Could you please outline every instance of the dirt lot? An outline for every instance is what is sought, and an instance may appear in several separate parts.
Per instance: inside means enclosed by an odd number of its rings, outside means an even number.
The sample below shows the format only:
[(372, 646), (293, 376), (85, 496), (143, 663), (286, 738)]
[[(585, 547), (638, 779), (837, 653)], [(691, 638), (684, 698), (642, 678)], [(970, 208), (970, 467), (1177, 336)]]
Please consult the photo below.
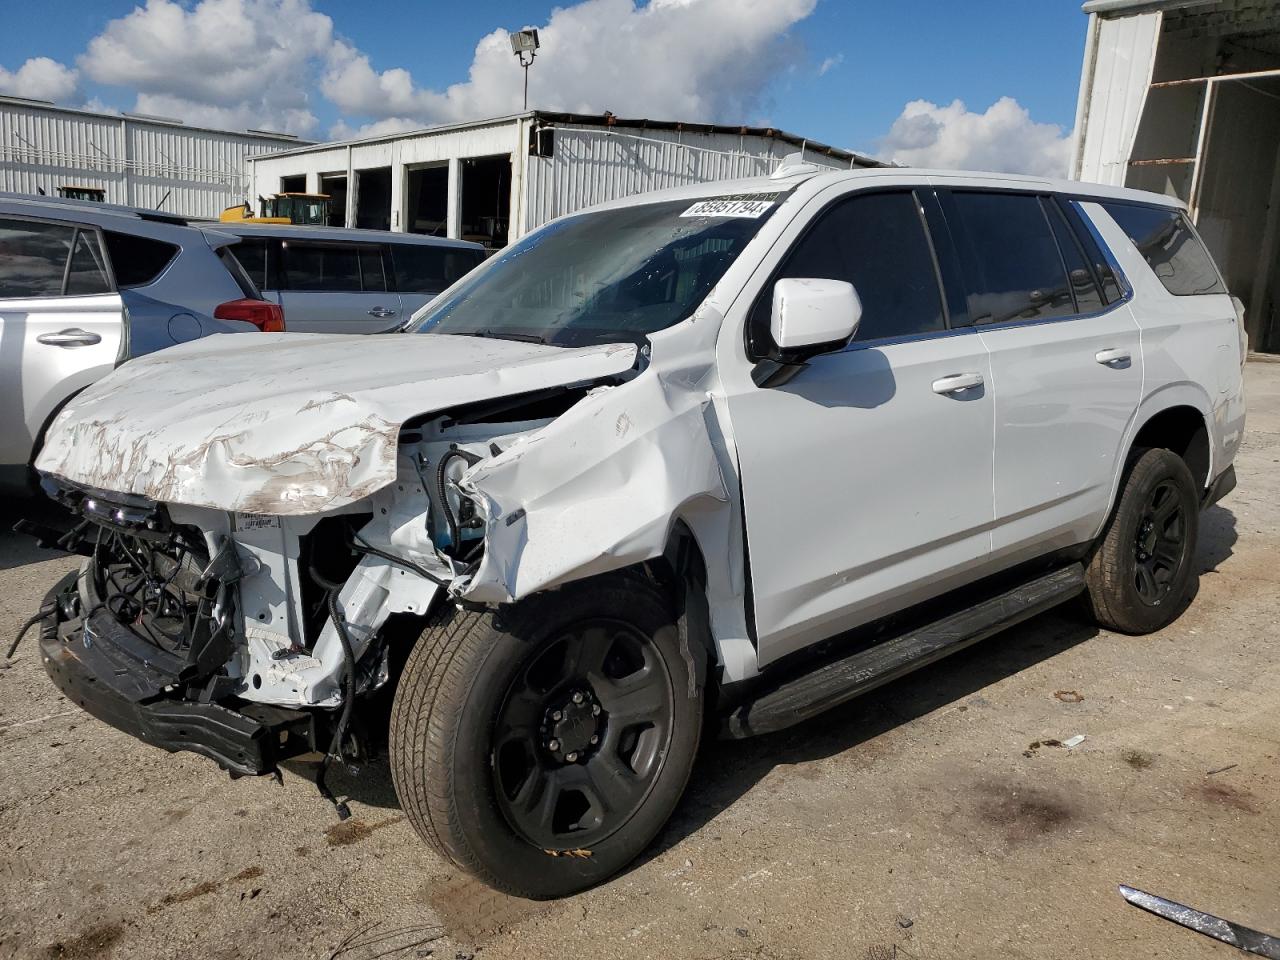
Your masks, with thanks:
[[(665, 957), (686, 958), (1226, 957), (1238, 952), (1127, 906), (1115, 891), (1123, 881), (1280, 934), (1280, 364), (1249, 364), (1251, 416), (1235, 494), (1202, 516), (1200, 595), (1182, 619), (1159, 635), (1135, 639), (1097, 631), (1069, 610), (1044, 616), (796, 730), (753, 742), (708, 744), (678, 815), (643, 862), (604, 887), (562, 902), (539, 904), (499, 897), (472, 883), (421, 847), (398, 809), (385, 767), (336, 785), (353, 795), (354, 819), (340, 826), (303, 777), (231, 781), (205, 761), (148, 748), (78, 712), (53, 691), (29, 644), (0, 676), (0, 957), (415, 958)], [(0, 534), (0, 638), (7, 640), (59, 573), (74, 563)], [(1075, 749), (1034, 744), (1086, 734)]]

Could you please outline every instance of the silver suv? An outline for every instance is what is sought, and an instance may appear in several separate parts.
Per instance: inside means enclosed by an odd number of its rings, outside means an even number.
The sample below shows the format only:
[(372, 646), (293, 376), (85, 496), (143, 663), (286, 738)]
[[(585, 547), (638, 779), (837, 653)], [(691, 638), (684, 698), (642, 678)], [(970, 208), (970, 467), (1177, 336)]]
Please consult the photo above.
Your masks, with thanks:
[(362, 333), (387, 332), (405, 324), (415, 312), (486, 259), (484, 248), (478, 243), (386, 231), (261, 224), (218, 224), (209, 230), (232, 233), (242, 239), (231, 249), (264, 295), (283, 308), (286, 326), (289, 332)]
[(103, 204), (0, 194), (0, 491), (17, 492), (28, 486), (31, 462), (50, 421), (71, 397), (128, 359), (213, 333), (280, 329), (279, 307), (264, 301), (238, 263), (224, 251), (236, 237), (191, 229), (182, 218), (159, 212)]

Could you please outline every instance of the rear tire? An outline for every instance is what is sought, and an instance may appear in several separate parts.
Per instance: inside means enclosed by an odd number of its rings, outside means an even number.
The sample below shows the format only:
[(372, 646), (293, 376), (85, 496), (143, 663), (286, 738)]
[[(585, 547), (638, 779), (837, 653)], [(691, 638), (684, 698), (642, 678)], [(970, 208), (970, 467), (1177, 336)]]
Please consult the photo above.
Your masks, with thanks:
[(1101, 626), (1124, 633), (1139, 634), (1154, 632), (1171, 623), (1185, 609), (1194, 581), (1194, 559), (1198, 536), (1199, 504), (1196, 483), (1183, 459), (1165, 448), (1135, 451), (1115, 510), (1102, 535), (1086, 570), (1087, 598), (1094, 617)]
[(670, 817), (687, 783), (700, 737), (703, 693), (692, 681), (671, 603), (653, 583), (637, 575), (608, 575), (541, 594), (495, 613), (442, 608), (430, 619), (404, 667), (393, 707), (389, 750), (394, 783), (405, 813), (421, 837), (440, 854), (497, 890), (536, 899), (564, 896), (605, 880), (639, 855)]

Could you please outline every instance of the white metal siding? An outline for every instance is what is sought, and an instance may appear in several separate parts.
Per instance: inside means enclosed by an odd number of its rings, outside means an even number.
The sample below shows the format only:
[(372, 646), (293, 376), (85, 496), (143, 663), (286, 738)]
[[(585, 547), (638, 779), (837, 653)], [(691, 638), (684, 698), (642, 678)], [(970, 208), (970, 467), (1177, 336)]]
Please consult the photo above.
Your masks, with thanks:
[[(770, 138), (742, 135), (696, 133), (619, 127), (606, 129), (557, 125), (554, 130), (553, 157), (528, 157), (527, 198), (523, 223), (525, 233), (554, 218), (594, 204), (643, 192), (696, 183), (771, 174), (783, 157), (799, 150), (793, 144)], [(805, 158), (818, 164), (847, 169), (850, 162), (811, 152)]]
[(1083, 125), (1073, 172), (1078, 179), (1114, 185), (1124, 185), (1133, 144), (1151, 76), (1162, 18), (1162, 13), (1154, 12), (1111, 19), (1092, 17), (1091, 29), (1097, 30), (1091, 41), (1093, 49), (1092, 63), (1087, 62), (1082, 79), (1080, 119)]
[(246, 158), (297, 144), (296, 140), (209, 130), (101, 114), (0, 102), (0, 190), (34, 195), (41, 189), (55, 197), (59, 186), (87, 186), (105, 189), (107, 202), (154, 208), (164, 199), (164, 210), (188, 216), (216, 218), (223, 208), (247, 199)]

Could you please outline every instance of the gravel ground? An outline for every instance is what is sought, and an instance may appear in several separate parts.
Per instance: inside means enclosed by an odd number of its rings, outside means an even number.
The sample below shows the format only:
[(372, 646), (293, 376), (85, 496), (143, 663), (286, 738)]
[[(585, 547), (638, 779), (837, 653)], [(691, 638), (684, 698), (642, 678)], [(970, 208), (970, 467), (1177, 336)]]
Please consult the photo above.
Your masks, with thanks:
[[(601, 889), (548, 905), (501, 897), (470, 881), (421, 846), (398, 809), (385, 766), (334, 784), (353, 796), (354, 819), (341, 825), (297, 769), (280, 786), (268, 779), (231, 780), (206, 761), (151, 749), (79, 712), (57, 695), (28, 644), (0, 675), (0, 958), (458, 958), (866, 958), (1227, 957), (1238, 952), (1126, 905), (1115, 890), (1122, 881), (1280, 934), (1280, 589), (1280, 364), (1249, 363), (1250, 422), (1235, 493), (1202, 516), (1199, 596), (1184, 616), (1158, 635), (1136, 638), (1101, 632), (1068, 609), (1043, 616), (787, 733), (742, 743), (708, 743), (678, 814), (642, 862)], [(0, 533), (0, 638), (9, 638), (56, 577), (74, 564)], [(1043, 744), (1085, 734), (1074, 749)]]

